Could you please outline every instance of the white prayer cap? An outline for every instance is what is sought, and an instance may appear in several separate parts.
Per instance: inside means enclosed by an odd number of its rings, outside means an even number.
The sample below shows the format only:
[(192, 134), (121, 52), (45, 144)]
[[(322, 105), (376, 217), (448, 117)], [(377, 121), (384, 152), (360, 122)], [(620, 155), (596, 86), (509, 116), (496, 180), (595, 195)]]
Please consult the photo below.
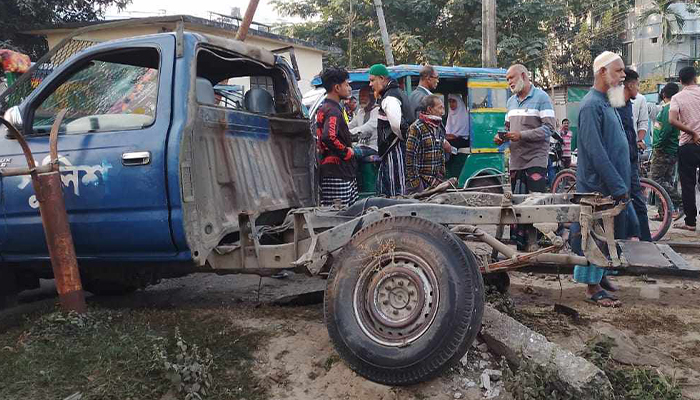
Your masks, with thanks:
[(618, 54), (609, 51), (605, 51), (595, 58), (593, 65), (594, 74), (596, 74), (601, 68), (605, 67), (614, 61), (618, 59), (622, 60)]

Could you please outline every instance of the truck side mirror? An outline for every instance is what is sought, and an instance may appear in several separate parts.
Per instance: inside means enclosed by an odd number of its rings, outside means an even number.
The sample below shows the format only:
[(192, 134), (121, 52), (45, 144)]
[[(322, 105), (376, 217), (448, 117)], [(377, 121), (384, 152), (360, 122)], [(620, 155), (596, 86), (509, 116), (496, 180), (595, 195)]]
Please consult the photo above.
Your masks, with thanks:
[[(4, 115), (4, 119), (11, 123), (18, 131), (22, 131), (22, 117), (20, 109), (18, 106), (13, 106), (6, 111)], [(12, 139), (17, 139), (4, 127), (3, 128), (6, 132), (6, 137)]]

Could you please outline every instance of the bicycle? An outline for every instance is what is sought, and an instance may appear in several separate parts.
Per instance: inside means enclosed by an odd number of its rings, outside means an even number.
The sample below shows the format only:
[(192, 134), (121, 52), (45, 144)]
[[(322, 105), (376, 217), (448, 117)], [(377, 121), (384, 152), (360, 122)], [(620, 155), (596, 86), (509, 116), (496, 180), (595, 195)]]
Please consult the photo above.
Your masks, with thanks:
[[(663, 238), (670, 228), (673, 221), (672, 212), (672, 204), (671, 199), (666, 190), (656, 182), (646, 177), (641, 177), (640, 182), (647, 205), (647, 211), (649, 215), (649, 225), (652, 241), (658, 241)], [(576, 170), (572, 168), (561, 170), (556, 176), (552, 185), (552, 193), (569, 193), (575, 191), (576, 179)]]

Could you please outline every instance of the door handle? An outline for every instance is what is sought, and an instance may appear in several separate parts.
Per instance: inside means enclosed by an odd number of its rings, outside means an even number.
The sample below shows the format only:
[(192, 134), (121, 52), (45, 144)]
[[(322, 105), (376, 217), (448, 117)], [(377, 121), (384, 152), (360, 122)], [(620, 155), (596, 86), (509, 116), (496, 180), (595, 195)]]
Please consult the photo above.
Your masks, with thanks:
[(151, 153), (148, 151), (142, 151), (140, 152), (130, 152), (122, 154), (122, 164), (125, 166), (135, 166), (146, 165), (150, 163), (151, 159)]

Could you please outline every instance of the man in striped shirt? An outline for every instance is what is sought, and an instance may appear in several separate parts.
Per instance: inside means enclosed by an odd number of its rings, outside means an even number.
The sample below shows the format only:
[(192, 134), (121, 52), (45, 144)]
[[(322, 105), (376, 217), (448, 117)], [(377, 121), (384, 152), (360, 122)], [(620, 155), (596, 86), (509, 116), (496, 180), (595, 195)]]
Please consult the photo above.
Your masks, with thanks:
[[(535, 192), (547, 192), (547, 167), (549, 155), (549, 142), (551, 134), (555, 131), (556, 122), (554, 110), (549, 96), (542, 90), (534, 86), (529, 79), (529, 72), (523, 65), (515, 64), (508, 69), (506, 76), (508, 83), (513, 94), (507, 102), (507, 111), (505, 125), (508, 132), (503, 139), (496, 135), (493, 140), (498, 146), (509, 140), (510, 144), (510, 158), (509, 162), (511, 186), (512, 192), (516, 194), (525, 194)], [(519, 248), (526, 249), (528, 245), (525, 240), (524, 225), (516, 226), (514, 238), (518, 243)]]
[(550, 135), (555, 131), (556, 120), (552, 104), (548, 95), (542, 90), (536, 87), (530, 82), (528, 70), (522, 65), (516, 64), (508, 69), (506, 77), (513, 95), (509, 99), (507, 103), (507, 112), (505, 125), (508, 132), (505, 136), (505, 141), (496, 135), (494, 139), (495, 143), (499, 145), (510, 140), (510, 159), (509, 163), (512, 189), (514, 193), (546, 192), (546, 171), (548, 159)]

